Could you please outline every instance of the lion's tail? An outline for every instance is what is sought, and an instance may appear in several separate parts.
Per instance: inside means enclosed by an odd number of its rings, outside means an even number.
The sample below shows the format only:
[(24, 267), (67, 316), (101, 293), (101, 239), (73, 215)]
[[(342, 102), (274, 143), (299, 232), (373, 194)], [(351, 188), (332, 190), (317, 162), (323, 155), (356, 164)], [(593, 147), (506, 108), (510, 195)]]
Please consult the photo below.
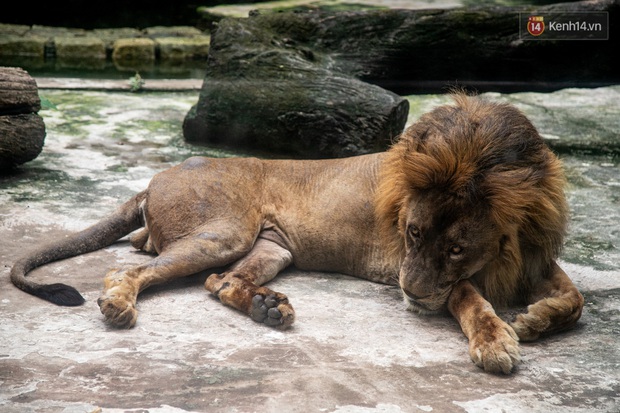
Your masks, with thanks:
[(84, 299), (75, 288), (61, 283), (49, 284), (40, 284), (27, 279), (26, 274), (30, 271), (45, 264), (55, 261), (94, 251), (110, 245), (122, 237), (143, 226), (140, 204), (145, 199), (145, 192), (141, 192), (121, 206), (111, 215), (103, 219), (89, 228), (64, 238), (39, 247), (18, 259), (12, 268), (10, 275), (11, 281), (15, 286), (28, 293), (59, 305), (68, 306), (77, 306), (84, 303)]

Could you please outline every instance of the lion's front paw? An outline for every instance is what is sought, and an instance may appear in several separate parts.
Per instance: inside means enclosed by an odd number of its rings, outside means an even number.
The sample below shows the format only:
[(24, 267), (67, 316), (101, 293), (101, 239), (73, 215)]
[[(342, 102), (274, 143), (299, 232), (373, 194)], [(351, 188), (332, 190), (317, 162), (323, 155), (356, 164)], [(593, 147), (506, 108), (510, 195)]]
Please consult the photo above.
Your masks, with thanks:
[(286, 296), (275, 292), (267, 295), (261, 294), (256, 294), (252, 299), (252, 307), (250, 315), (253, 320), (271, 326), (281, 329), (285, 329), (294, 323), (294, 311)]
[(574, 326), (580, 318), (583, 306), (583, 300), (581, 295), (575, 290), (573, 295), (568, 294), (563, 297), (552, 297), (543, 299), (529, 306), (527, 313), (519, 314), (511, 325), (521, 341), (532, 341), (538, 339), (541, 335), (563, 330)]
[(105, 320), (116, 327), (123, 328), (130, 328), (135, 325), (137, 318), (137, 311), (135, 307), (135, 302), (111, 293), (107, 293), (100, 297), (97, 302), (103, 315), (105, 316)]
[(532, 341), (538, 339), (542, 331), (545, 331), (549, 326), (548, 320), (543, 319), (534, 314), (526, 313), (528, 314), (519, 314), (514, 322), (511, 323), (511, 326), (521, 341)]
[(520, 353), (517, 335), (509, 325), (498, 319), (489, 323), (479, 330), (470, 342), (470, 355), (473, 362), (478, 366), (491, 373), (500, 373), (509, 374), (520, 361)]

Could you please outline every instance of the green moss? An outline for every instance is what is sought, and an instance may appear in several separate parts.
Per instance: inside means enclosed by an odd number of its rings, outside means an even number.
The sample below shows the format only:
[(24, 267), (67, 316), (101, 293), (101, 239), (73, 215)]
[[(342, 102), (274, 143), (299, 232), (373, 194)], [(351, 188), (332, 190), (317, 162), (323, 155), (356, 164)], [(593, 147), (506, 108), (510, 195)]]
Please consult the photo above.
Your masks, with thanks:
[(52, 130), (54, 134), (55, 133), (78, 137), (84, 137), (88, 136), (88, 131), (85, 129), (95, 124), (103, 124), (104, 122), (92, 119), (84, 120), (77, 120), (64, 122), (54, 125)]
[(126, 165), (120, 164), (114, 164), (116, 165), (112, 165), (106, 168), (106, 171), (123, 173), (128, 171), (129, 169)]
[(106, 103), (106, 95), (103, 93), (75, 93), (74, 91), (56, 90), (48, 90), (44, 92), (55, 104), (60, 110), (70, 108), (83, 110), (87, 111), (91, 108), (100, 107)]

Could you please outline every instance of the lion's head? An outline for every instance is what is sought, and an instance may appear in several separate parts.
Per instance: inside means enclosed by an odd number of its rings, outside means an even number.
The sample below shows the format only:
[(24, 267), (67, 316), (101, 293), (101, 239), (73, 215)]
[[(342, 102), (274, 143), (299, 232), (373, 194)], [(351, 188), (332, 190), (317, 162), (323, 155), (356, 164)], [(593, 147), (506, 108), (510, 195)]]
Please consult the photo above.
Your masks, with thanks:
[(401, 262), (399, 280), (405, 299), (411, 309), (423, 312), (434, 312), (444, 308), (453, 287), (460, 279), (471, 279), (493, 304), (501, 305), (516, 301), (527, 291), (528, 279), (541, 276), (559, 252), (566, 226), (567, 206), (563, 193), (564, 179), (560, 162), (544, 143), (534, 127), (522, 113), (510, 105), (486, 102), (481, 99), (455, 93), (455, 105), (438, 107), (407, 129), (388, 152), (381, 172), (376, 211), (383, 233)]

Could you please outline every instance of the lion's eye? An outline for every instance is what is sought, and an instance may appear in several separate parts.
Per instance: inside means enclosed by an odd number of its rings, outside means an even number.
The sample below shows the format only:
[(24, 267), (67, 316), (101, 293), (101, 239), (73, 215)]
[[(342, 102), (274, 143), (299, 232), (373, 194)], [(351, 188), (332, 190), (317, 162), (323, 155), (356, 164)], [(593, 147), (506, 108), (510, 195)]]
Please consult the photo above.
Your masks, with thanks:
[(450, 253), (453, 255), (459, 255), (463, 252), (463, 248), (460, 246), (456, 244), (455, 244), (450, 247)]
[(419, 228), (414, 225), (410, 225), (409, 228), (409, 235), (413, 238), (420, 238), (421, 234)]

